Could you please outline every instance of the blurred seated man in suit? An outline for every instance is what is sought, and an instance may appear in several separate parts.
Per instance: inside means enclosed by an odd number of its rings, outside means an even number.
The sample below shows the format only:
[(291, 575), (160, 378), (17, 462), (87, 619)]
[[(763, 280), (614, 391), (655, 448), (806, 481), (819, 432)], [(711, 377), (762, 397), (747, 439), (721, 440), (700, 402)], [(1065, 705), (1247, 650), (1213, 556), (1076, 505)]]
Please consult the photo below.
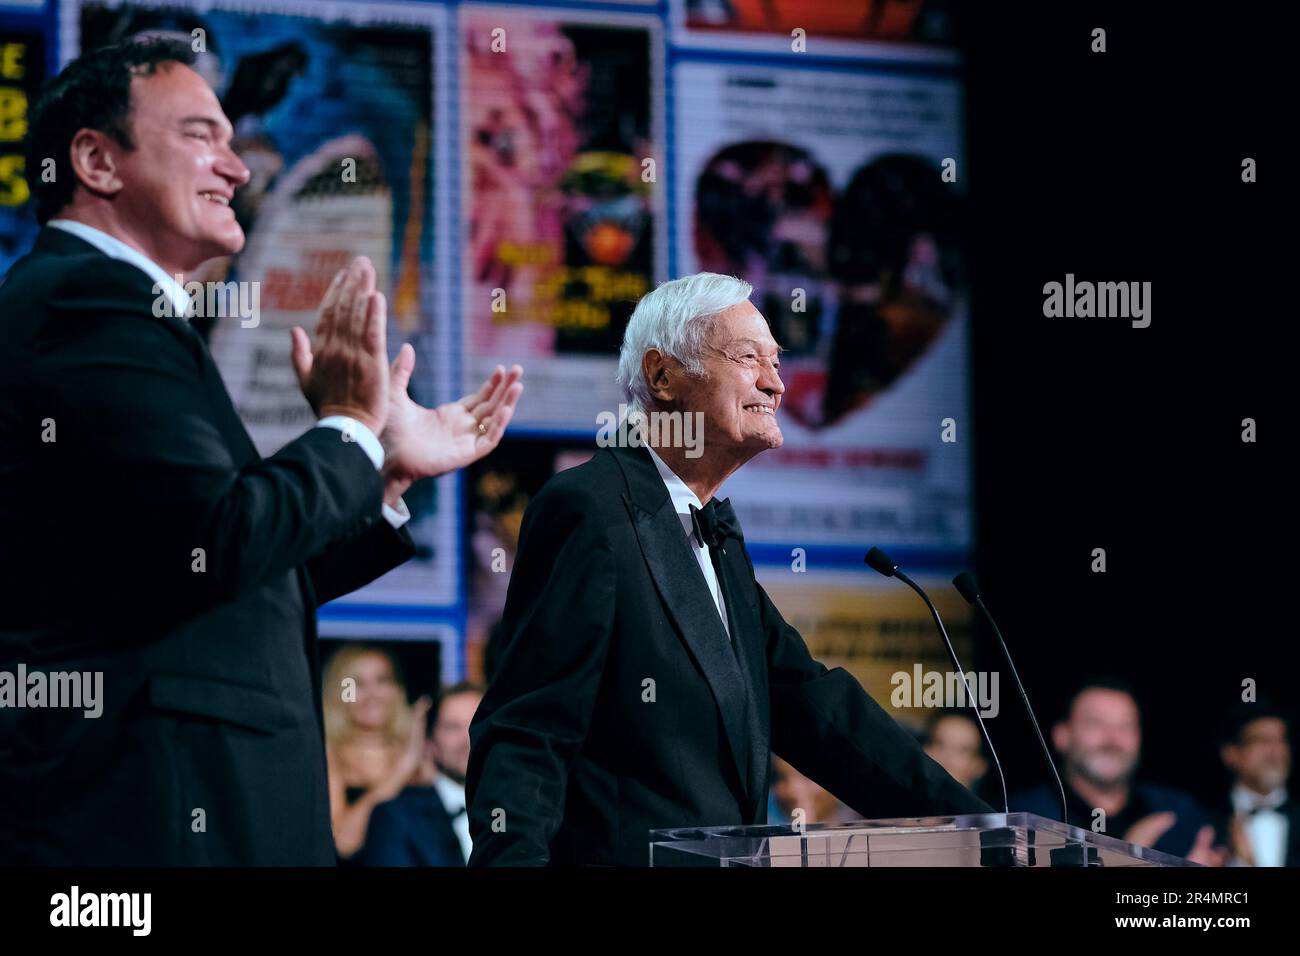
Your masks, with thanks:
[(471, 847), (464, 787), (470, 748), (469, 725), (482, 697), (481, 687), (466, 681), (444, 690), (431, 714), (424, 761), (410, 784), (397, 797), (374, 808), (360, 862), (367, 866), (462, 867), (470, 857)]
[(472, 725), (468, 784), (474, 865), (648, 864), (651, 828), (765, 823), (772, 751), (867, 818), (988, 812), (991, 808), (953, 780), (844, 670), (819, 664), (758, 583), (731, 502), (714, 497), (726, 479), (758, 453), (783, 444), (777, 415), (783, 393), (778, 346), (762, 313), (749, 301), (750, 284), (729, 276), (703, 273), (664, 283), (640, 300), (626, 328), (617, 376), (632, 405), (623, 429), (587, 462), (553, 476), (526, 510), (503, 616), (500, 654), (492, 681)]
[[(1140, 713), (1135, 694), (1126, 682), (1109, 676), (1082, 681), (1070, 699), (1065, 716), (1052, 729), (1052, 744), (1064, 758), (1063, 777), (1068, 807), (1069, 824), (1208, 865), (1222, 865), (1227, 851), (1214, 845), (1214, 830), (1209, 816), (1192, 795), (1181, 790), (1136, 779), (1142, 744)], [(1029, 812), (1057, 820), (1061, 812), (1059, 793), (1054, 786), (1042, 785), (1010, 797), (1011, 810)]]
[(1232, 850), (1229, 866), (1300, 867), (1300, 802), (1288, 793), (1287, 785), (1291, 763), (1287, 717), (1284, 712), (1267, 702), (1241, 703), (1231, 712), (1225, 726), (1220, 751), (1221, 759), (1233, 776), (1227, 804), (1218, 811), (1218, 836)]

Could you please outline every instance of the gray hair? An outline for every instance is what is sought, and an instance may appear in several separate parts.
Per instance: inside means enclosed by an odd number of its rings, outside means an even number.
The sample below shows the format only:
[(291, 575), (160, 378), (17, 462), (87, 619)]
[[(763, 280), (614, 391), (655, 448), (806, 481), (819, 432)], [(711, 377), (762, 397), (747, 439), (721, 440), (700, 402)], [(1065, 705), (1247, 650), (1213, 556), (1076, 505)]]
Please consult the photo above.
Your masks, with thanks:
[(747, 300), (754, 289), (749, 283), (732, 276), (704, 272), (664, 282), (641, 298), (628, 322), (620, 351), (617, 378), (632, 411), (644, 411), (651, 395), (642, 370), (642, 360), (648, 350), (655, 349), (680, 361), (688, 374), (697, 377), (704, 373), (700, 359), (705, 345), (709, 319), (731, 307)]

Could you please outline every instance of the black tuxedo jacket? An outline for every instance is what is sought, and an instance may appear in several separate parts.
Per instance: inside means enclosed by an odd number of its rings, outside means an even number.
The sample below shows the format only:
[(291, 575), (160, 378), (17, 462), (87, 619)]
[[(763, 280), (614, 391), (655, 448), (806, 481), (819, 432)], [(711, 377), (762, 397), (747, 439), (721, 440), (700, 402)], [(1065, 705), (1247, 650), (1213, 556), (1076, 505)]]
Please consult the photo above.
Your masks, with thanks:
[[(1300, 867), (1300, 799), (1289, 797), (1278, 809), (1286, 818), (1288, 822), (1286, 844), (1283, 863), (1283, 867)], [(1231, 804), (1225, 801), (1219, 805), (1214, 812), (1215, 838), (1216, 845), (1231, 846), (1231, 822), (1235, 814)]]
[(0, 863), (77, 864), (333, 864), (316, 655), (315, 607), (373, 579), (413, 553), (410, 537), (381, 518), (382, 481), (362, 449), (333, 429), (315, 428), (262, 461), (240, 421), (203, 342), (183, 319), (155, 315), (153, 282), (136, 267), (110, 258), (75, 236), (47, 227), (0, 287), (0, 667), (102, 673), (102, 716), (86, 717), (82, 709), (0, 708)]
[(472, 723), (467, 786), (474, 848), (469, 865), (647, 864), (650, 828), (765, 823), (770, 751), (774, 751), (868, 818), (987, 811), (992, 809), (957, 783), (842, 669), (829, 670), (815, 660), (760, 587), (744, 547), (732, 540), (724, 548), (729, 580), (740, 585), (730, 594), (733, 649), (665, 485), (645, 448), (611, 448), (549, 480), (525, 514), (504, 612), (500, 664)]

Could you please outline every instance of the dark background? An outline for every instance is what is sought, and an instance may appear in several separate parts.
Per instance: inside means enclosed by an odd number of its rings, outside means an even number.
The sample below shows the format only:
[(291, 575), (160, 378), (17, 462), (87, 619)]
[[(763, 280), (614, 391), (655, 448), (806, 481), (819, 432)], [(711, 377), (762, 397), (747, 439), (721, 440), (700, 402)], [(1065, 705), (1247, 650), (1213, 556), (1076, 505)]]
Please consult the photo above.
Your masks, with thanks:
[[(967, 79), (973, 334), (974, 432), (978, 510), (978, 569), (986, 601), (1000, 623), (1037, 711), (1050, 724), (1077, 679), (1096, 672), (1120, 673), (1138, 686), (1144, 726), (1143, 773), (1153, 780), (1186, 786), (1206, 800), (1222, 800), (1227, 779), (1217, 758), (1217, 727), (1248, 677), (1294, 713), (1296, 664), (1290, 463), (1291, 390), (1295, 320), (1291, 174), (1280, 146), (1295, 122), (1293, 54), (1281, 50), (1295, 38), (1268, 5), (1077, 4), (969, 5), (961, 26), (970, 60)], [(1137, 330), (1124, 319), (1049, 319), (1043, 316), (1043, 284), (1073, 273), (1078, 281), (1152, 281), (1151, 327)], [(993, 730), (1012, 791), (1048, 778), (1004, 671), (1001, 719)], [(991, 633), (980, 627), (981, 668), (1000, 669)], [(1093, 27), (1107, 29), (1107, 53), (1090, 53)], [(1257, 159), (1259, 182), (1240, 181), (1244, 157)], [(1241, 442), (1241, 420), (1256, 419), (1258, 443)], [(1106, 548), (1107, 573), (1090, 571), (1095, 547)]]

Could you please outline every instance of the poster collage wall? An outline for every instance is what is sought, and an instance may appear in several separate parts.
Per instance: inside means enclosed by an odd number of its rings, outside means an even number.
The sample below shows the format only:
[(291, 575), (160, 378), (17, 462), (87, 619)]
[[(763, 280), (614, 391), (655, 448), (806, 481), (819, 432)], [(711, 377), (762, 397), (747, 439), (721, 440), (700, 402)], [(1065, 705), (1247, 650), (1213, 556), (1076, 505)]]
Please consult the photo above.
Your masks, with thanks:
[[(355, 255), (369, 255), (389, 300), (389, 349), (412, 341), (419, 357), (412, 393), (427, 404), (468, 393), (499, 363), (524, 366), (526, 392), (502, 447), (466, 472), (418, 485), (407, 495), (418, 557), (366, 588), (321, 609), (325, 637), (396, 642), (418, 671), (450, 680), (485, 677), (523, 510), (549, 476), (592, 455), (601, 418), (620, 408), (613, 373), (625, 323), (639, 297), (665, 279), (707, 269), (745, 277), (782, 347), (784, 448), (757, 457), (722, 488), (734, 503), (764, 587), (824, 663), (849, 667), (883, 703), (892, 673), (921, 660), (941, 669), (924, 608), (861, 565), (873, 544), (906, 558), (922, 583), (940, 583), (967, 564), (973, 547), (966, 290), (960, 219), (965, 183), (942, 180), (945, 160), (964, 170), (960, 61), (950, 2), (930, 0), (698, 0), (537, 3), (303, 2), (296, 0), (51, 0), (0, 7), (0, 271), (22, 253), (35, 233), (20, 182), (23, 118), (38, 83), (85, 49), (139, 34), (205, 38), (199, 65), (236, 129), (236, 148), (254, 175), (236, 199), (248, 245), (234, 259), (207, 263), (195, 278), (260, 282), (261, 323), (248, 329), (236, 318), (204, 321), (202, 330), (257, 446), (268, 455), (311, 424), (288, 362), (288, 326), (311, 323), (330, 275)], [(956, 596), (939, 604), (960, 644), (969, 621)], [(350, 158), (357, 174), (344, 180), (338, 168)], [(959, 440), (942, 440), (948, 418)]]

